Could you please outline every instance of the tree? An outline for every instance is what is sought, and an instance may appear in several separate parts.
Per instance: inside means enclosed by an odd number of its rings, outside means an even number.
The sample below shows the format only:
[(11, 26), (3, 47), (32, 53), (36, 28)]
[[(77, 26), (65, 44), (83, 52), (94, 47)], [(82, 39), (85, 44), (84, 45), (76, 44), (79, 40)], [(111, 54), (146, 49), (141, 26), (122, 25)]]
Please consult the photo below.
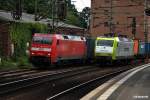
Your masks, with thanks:
[(15, 10), (15, 0), (0, 0), (0, 9), (8, 11)]
[[(53, 5), (52, 0), (27, 0), (22, 0), (22, 6), (23, 4), (22, 8), (23, 12), (25, 12), (31, 14), (35, 14), (36, 11), (36, 14), (37, 20), (41, 20), (43, 18), (53, 18), (52, 15), (52, 5)], [(54, 13), (56, 14), (57, 13), (59, 14), (57, 15), (61, 17), (58, 19), (63, 20), (65, 17), (66, 21), (65, 22), (69, 24), (78, 25), (76, 26), (81, 26), (80, 23), (80, 18), (79, 13), (75, 7), (75, 5), (71, 4), (71, 0), (64, 0), (64, 4), (61, 5), (61, 8), (58, 4), (58, 8), (57, 8), (56, 7), (55, 5), (55, 9)], [(16, 7), (15, 4), (16, 4), (16, 0), (0, 0), (0, 8), (1, 10), (14, 11)], [(60, 12), (57, 12), (56, 8), (59, 9)], [(57, 0), (58, 2), (60, 2), (60, 0)], [(65, 8), (65, 10), (61, 9), (64, 8)], [(56, 15), (53, 16), (56, 18)], [(53, 1), (55, 1), (56, 4), (56, 1), (56, 0), (54, 0)]]
[(75, 13), (71, 10), (68, 10), (67, 14), (67, 18), (66, 23), (78, 26), (80, 26), (80, 24), (79, 17), (75, 15), (77, 14)]
[(59, 20), (64, 20), (66, 18), (67, 12), (67, 5), (65, 0), (59, 0), (57, 4), (58, 10), (57, 11), (57, 15)]
[(50, 13), (51, 9), (51, 5), (50, 0), (24, 0), (24, 8), (23, 8), (25, 12), (32, 14), (36, 14), (37, 21), (38, 20), (42, 20), (40, 19), (46, 18), (51, 16), (51, 11)]
[(72, 6), (71, 5), (71, 0), (66, 0), (68, 7)]
[(82, 27), (88, 28), (89, 24), (90, 14), (90, 8), (89, 7), (85, 7), (80, 14), (80, 18), (81, 24), (84, 26)]

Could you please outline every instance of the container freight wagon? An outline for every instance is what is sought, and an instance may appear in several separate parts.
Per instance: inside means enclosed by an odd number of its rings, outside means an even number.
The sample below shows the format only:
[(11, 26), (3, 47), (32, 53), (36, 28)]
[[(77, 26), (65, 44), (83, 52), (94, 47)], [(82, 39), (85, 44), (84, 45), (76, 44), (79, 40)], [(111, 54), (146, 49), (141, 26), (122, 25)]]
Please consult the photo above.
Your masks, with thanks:
[(104, 60), (111, 61), (123, 60), (132, 59), (134, 57), (133, 46), (134, 43), (133, 40), (127, 38), (115, 37), (97, 37), (95, 46), (96, 44), (95, 49), (95, 56), (98, 61), (99, 59), (99, 63), (100, 62)]
[(150, 43), (145, 43), (145, 55), (148, 57), (150, 57)]
[(145, 56), (145, 42), (143, 42), (137, 39), (132, 40), (134, 41), (134, 50), (133, 48), (134, 52), (134, 55), (135, 59), (143, 59)]
[(57, 34), (41, 34), (37, 33), (39, 34), (34, 34), (30, 50), (30, 59), (33, 64), (37, 63), (38, 62), (49, 62), (50, 64), (54, 64), (65, 61), (78, 60), (84, 60), (86, 56), (86, 41), (84, 37), (80, 36), (63, 35)]
[(145, 49), (145, 42), (139, 41), (138, 50), (137, 60), (138, 59), (143, 59), (144, 60), (146, 56)]
[(133, 39), (134, 44), (133, 51), (134, 51), (134, 55), (137, 56), (139, 51), (139, 40), (135, 39), (134, 41)]
[(86, 59), (88, 63), (90, 63), (94, 62), (95, 56), (94, 52), (95, 48), (95, 40), (96, 38), (87, 37), (86, 40), (87, 50), (87, 54)]
[(139, 55), (145, 55), (145, 42), (139, 42)]

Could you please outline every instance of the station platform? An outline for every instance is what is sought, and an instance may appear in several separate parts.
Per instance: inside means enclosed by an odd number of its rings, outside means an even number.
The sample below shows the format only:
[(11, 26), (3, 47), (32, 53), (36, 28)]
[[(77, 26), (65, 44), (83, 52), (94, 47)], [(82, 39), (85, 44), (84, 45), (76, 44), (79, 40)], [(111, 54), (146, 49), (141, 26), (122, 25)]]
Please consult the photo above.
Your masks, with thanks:
[(121, 74), (106, 82), (105, 83), (94, 90), (92, 91), (82, 98), (80, 99), (83, 100), (150, 100), (150, 63), (135, 68)]

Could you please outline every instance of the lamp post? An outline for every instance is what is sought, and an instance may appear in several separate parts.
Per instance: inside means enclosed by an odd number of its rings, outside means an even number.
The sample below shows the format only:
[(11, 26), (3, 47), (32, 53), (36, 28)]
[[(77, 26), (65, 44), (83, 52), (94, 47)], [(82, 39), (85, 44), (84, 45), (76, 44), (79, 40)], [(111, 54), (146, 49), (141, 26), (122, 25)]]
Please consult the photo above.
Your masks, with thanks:
[(132, 31), (133, 39), (137, 38), (136, 37), (136, 17), (134, 16), (130, 16), (132, 17), (126, 17), (132, 19)]
[[(146, 13), (146, 11), (145, 11), (148, 7), (147, 0), (145, 0), (144, 3), (144, 34), (145, 38), (144, 36), (145, 40), (145, 43), (149, 42), (148, 41), (148, 25), (147, 21), (148, 21)], [(146, 63), (148, 60), (148, 53), (146, 51)]]
[(38, 0), (35, 0), (35, 13), (34, 20), (37, 21), (38, 20), (37, 16), (37, 12)]
[(17, 0), (16, 3), (15, 7), (16, 5), (16, 7), (14, 11), (12, 11), (12, 14), (11, 12), (13, 19), (18, 20), (20, 20), (22, 16), (22, 0)]
[(148, 22), (147, 16), (145, 11), (148, 7), (147, 2), (147, 0), (145, 0), (144, 3), (144, 32), (145, 38), (145, 42), (148, 42), (148, 25), (147, 20)]

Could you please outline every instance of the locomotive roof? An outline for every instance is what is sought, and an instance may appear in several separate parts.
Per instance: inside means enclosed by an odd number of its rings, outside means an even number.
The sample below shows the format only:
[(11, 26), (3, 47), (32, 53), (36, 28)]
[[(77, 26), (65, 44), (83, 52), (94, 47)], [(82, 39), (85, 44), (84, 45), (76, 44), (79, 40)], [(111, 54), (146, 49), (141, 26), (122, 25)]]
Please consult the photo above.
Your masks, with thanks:
[(133, 40), (128, 38), (122, 37), (105, 37), (101, 36), (103, 37), (97, 37), (97, 39), (112, 40), (115, 40), (119, 42), (119, 41), (132, 42)]
[(53, 35), (51, 34), (39, 33), (35, 33), (34, 36), (38, 36), (49, 37)]
[(47, 34), (39, 33), (35, 33), (34, 36), (38, 36), (42, 37), (40, 36), (45, 37), (56, 37), (57, 39), (64, 40), (71, 40), (82, 41), (86, 41), (85, 37), (81, 36), (68, 35), (60, 34)]

